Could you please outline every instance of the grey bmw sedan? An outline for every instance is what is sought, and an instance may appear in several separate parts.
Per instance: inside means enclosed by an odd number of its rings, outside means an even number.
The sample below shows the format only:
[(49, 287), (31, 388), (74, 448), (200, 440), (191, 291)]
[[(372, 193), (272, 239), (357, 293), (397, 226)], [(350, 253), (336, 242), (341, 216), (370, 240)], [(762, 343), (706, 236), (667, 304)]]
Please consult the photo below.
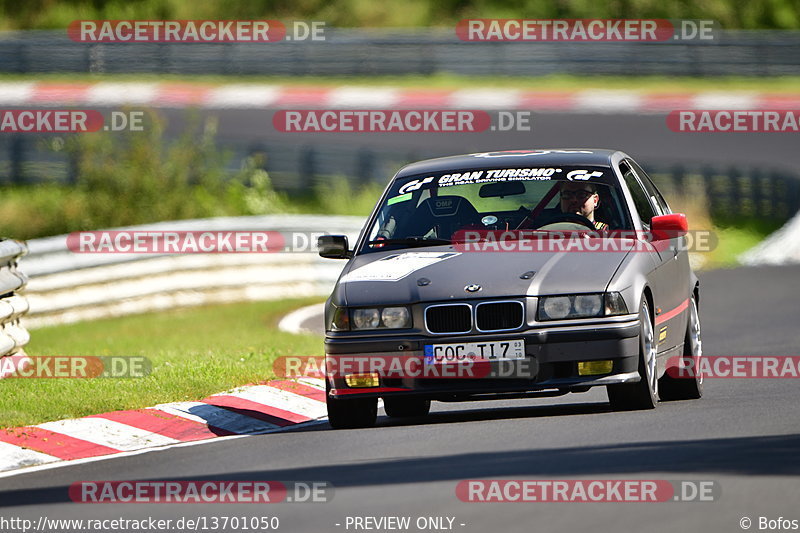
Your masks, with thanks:
[(703, 381), (701, 373), (670, 371), (697, 368), (702, 352), (699, 315), (699, 282), (690, 268), (686, 246), (687, 220), (683, 214), (673, 212), (644, 170), (631, 157), (620, 151), (592, 149), (551, 149), (477, 153), (416, 162), (401, 169), (391, 180), (352, 248), (345, 236), (329, 235), (319, 238), (320, 255), (348, 261), (325, 307), (327, 404), (330, 424), (336, 428), (366, 427), (375, 424), (379, 397), (389, 417), (425, 416), (433, 401), (465, 401), (553, 396), (605, 386), (612, 409), (653, 409), (659, 401), (701, 398)]

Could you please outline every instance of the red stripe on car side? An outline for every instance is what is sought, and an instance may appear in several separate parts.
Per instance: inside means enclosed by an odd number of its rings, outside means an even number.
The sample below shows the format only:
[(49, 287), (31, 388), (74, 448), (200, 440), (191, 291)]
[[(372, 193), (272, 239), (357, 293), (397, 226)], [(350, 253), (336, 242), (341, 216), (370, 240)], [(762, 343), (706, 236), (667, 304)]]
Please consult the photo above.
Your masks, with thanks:
[(686, 299), (680, 304), (675, 308), (671, 310), (656, 317), (655, 321), (655, 325), (658, 325), (671, 319), (678, 315), (682, 312), (688, 308), (689, 300), (690, 299)]

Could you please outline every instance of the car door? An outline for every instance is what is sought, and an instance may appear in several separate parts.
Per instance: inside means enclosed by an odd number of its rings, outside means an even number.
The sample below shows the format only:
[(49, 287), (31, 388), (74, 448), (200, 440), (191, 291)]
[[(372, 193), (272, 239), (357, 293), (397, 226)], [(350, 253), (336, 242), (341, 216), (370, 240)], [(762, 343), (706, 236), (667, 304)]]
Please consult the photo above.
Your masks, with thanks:
[[(677, 282), (677, 271), (674, 254), (670, 248), (651, 246), (648, 252), (636, 252), (640, 253), (651, 253), (657, 265), (647, 278), (653, 295), (655, 315), (654, 319), (655, 327), (655, 334), (659, 352), (671, 347), (669, 335), (670, 324), (664, 324), (660, 316), (669, 311), (675, 303), (676, 297), (674, 288)], [(642, 230), (649, 231), (652, 218), (660, 213), (658, 208), (651, 199), (634, 170), (630, 160), (625, 160), (620, 163), (620, 170), (624, 181), (632, 197), (634, 205), (642, 224)]]
[[(656, 333), (666, 327), (666, 338), (659, 344), (659, 349), (673, 347), (683, 342), (688, 316), (685, 312), (688, 302), (691, 271), (685, 237), (676, 236), (670, 240), (669, 247), (662, 252), (665, 262), (664, 267), (668, 273), (667, 280), (671, 286), (665, 305), (660, 316), (657, 316)], [(646, 173), (635, 161), (629, 160), (630, 165), (639, 178), (657, 214), (667, 214), (672, 212), (665, 200)]]

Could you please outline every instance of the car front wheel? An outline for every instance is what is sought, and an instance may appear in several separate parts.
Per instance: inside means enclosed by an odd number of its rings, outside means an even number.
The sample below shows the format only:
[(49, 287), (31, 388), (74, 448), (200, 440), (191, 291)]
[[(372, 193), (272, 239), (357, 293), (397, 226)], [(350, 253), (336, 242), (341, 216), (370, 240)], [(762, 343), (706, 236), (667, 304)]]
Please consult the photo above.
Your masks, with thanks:
[(639, 344), (639, 365), (638, 370), (641, 377), (639, 382), (627, 384), (616, 384), (607, 386), (607, 393), (611, 407), (615, 410), (643, 410), (652, 409), (657, 406), (659, 394), (656, 361), (656, 347), (653, 326), (648, 305), (645, 297), (643, 295), (639, 318), (640, 323)]
[(684, 341), (683, 366), (693, 369), (691, 377), (674, 377), (666, 374), (661, 381), (661, 398), (667, 400), (676, 400), (699, 399), (703, 394), (703, 375), (701, 367), (702, 345), (698, 307), (694, 294), (689, 301), (689, 317)]
[(326, 399), (328, 418), (330, 425), (335, 429), (349, 429), (370, 427), (375, 424), (377, 417), (377, 398), (338, 399), (330, 397), (330, 388), (328, 384), (326, 388)]
[(431, 401), (422, 399), (410, 398), (384, 398), (384, 409), (387, 416), (395, 418), (412, 417), (418, 417), (427, 415), (430, 411)]

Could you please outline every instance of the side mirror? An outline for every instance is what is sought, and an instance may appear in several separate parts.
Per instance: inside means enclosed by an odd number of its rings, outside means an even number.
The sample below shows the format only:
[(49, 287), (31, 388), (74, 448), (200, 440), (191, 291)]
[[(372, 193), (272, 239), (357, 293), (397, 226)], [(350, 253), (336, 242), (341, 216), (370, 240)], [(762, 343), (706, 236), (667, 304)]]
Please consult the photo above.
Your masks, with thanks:
[(324, 258), (339, 259), (346, 259), (352, 257), (352, 254), (349, 249), (347, 236), (343, 235), (325, 235), (318, 237), (318, 245), (319, 255)]
[(686, 235), (688, 231), (688, 222), (685, 214), (679, 213), (654, 216), (651, 221), (651, 231), (654, 241), (658, 241), (672, 239)]

